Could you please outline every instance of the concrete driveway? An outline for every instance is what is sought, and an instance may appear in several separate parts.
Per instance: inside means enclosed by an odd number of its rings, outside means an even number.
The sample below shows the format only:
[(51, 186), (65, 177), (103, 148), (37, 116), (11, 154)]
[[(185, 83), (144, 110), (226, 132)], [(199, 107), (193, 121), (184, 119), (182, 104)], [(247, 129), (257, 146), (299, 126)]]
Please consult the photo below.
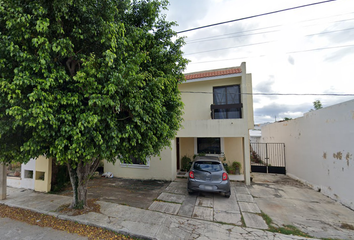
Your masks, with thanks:
[(170, 183), (170, 184), (158, 197), (150, 206), (148, 209), (154, 211), (166, 213), (194, 219), (198, 219), (222, 223), (233, 224), (239, 226), (243, 226), (260, 229), (267, 229), (268, 227), (264, 220), (259, 214), (261, 212), (250, 193), (247, 187), (243, 183), (231, 182), (231, 195), (229, 199), (220, 194), (206, 193), (195, 193), (190, 196), (187, 192), (187, 179), (181, 179), (177, 178), (176, 181)]
[(354, 211), (295, 180), (285, 175), (269, 174), (252, 173), (253, 177), (253, 184), (248, 188), (259, 208), (271, 218), (275, 226), (292, 225), (306, 233), (317, 238), (346, 239), (354, 239)]

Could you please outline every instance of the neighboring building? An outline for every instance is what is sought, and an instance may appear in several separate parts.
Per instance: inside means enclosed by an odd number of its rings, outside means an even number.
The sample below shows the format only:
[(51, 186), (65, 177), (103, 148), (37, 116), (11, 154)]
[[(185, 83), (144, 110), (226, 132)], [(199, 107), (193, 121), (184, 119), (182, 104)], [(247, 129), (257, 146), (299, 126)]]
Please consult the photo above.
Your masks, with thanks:
[(250, 143), (259, 143), (261, 142), (261, 138), (262, 134), (261, 129), (262, 127), (268, 124), (271, 124), (269, 123), (264, 123), (262, 124), (255, 124), (253, 129), (249, 130), (250, 138)]
[(52, 160), (47, 158), (43, 156), (40, 156), (36, 159), (32, 159), (26, 164), (21, 164), (21, 172), (20, 177), (7, 177), (7, 185), (12, 187), (19, 188), (33, 189), (33, 190), (41, 192), (49, 192), (51, 189), (52, 167)]
[(212, 70), (208, 71), (186, 74), (186, 81), (179, 86), (182, 96), (182, 100), (185, 104), (182, 127), (178, 132), (175, 138), (171, 142), (172, 148), (166, 148), (161, 151), (160, 157), (151, 157), (146, 165), (138, 164), (127, 164), (118, 162), (114, 164), (105, 163), (105, 172), (111, 172), (117, 177), (141, 179), (155, 179), (174, 180), (181, 165), (181, 158), (186, 155), (192, 159), (194, 154), (205, 153), (208, 155), (219, 156), (222, 160), (225, 156), (229, 164), (236, 160), (242, 164), (242, 171), (244, 174), (246, 184), (250, 184), (250, 171), (249, 130), (254, 127), (253, 112), (252, 85), (251, 74), (246, 74), (246, 64), (242, 63), (239, 67)]
[(262, 141), (268, 143), (285, 143), (286, 169), (287, 175), (303, 182), (325, 195), (337, 200), (348, 207), (354, 210), (354, 191), (350, 190), (354, 181), (354, 100), (349, 101), (306, 113), (302, 117), (287, 121), (275, 123), (262, 127)]

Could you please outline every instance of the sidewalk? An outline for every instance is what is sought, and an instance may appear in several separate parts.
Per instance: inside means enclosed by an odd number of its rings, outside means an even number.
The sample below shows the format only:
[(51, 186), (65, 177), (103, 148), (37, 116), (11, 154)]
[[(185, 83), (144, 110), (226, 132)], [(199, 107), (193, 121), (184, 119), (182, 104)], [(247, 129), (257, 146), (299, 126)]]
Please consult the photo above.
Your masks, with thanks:
[(297, 239), (306, 239), (302, 237), (292, 236), (269, 232), (257, 229), (240, 227), (235, 225), (225, 224), (164, 213), (153, 211), (140, 209), (117, 204), (99, 201), (97, 202), (101, 207), (101, 213), (97, 213), (91, 212), (87, 214), (76, 216), (70, 216), (56, 212), (60, 205), (71, 203), (71, 197), (40, 193), (35, 192), (31, 190), (8, 188), (8, 196), (6, 200), (0, 201), (0, 204), (27, 209), (37, 212), (54, 216), (63, 219), (108, 229), (117, 232), (145, 239), (158, 239), (162, 240), (175, 239), (273, 239), (282, 239), (286, 240)]

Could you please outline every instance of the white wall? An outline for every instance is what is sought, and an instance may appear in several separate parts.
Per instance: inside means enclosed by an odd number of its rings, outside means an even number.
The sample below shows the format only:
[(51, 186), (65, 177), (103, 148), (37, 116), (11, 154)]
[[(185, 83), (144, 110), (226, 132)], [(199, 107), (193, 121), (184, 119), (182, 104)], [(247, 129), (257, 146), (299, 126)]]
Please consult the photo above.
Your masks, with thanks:
[(353, 209), (354, 209), (354, 193), (352, 185), (354, 181), (354, 162), (353, 158), (354, 152), (354, 100), (353, 100), (311, 112), (305, 113), (303, 117), (288, 121), (266, 125), (262, 129), (262, 142), (284, 142), (286, 151), (286, 167), (288, 175), (306, 183), (313, 187), (313, 188)]
[[(31, 159), (27, 164), (22, 164), (21, 169), (21, 188), (32, 189), (36, 188), (35, 187), (35, 183), (34, 178), (35, 172), (36, 160), (35, 159)], [(27, 171), (31, 171), (32, 175), (32, 177), (30, 178), (24, 173)]]

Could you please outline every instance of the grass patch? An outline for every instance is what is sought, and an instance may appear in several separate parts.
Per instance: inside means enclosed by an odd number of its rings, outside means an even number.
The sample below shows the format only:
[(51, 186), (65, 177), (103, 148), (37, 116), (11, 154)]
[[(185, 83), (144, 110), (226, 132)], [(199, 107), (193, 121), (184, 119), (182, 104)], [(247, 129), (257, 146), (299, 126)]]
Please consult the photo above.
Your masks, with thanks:
[(260, 213), (262, 214), (259, 214), (265, 221), (268, 226), (268, 231), (273, 232), (279, 233), (287, 235), (293, 235), (310, 238), (314, 238), (313, 237), (303, 232), (296, 227), (292, 225), (285, 225), (281, 227), (276, 227), (272, 225), (273, 221), (272, 220), (268, 215), (263, 212)]
[(346, 223), (342, 223), (340, 227), (343, 229), (352, 230), (354, 230), (354, 226)]
[(246, 227), (245, 221), (243, 216), (241, 216), (242, 227)]
[(178, 204), (182, 205), (182, 203), (175, 202), (162, 200), (160, 199), (154, 199), (152, 200), (158, 202), (162, 202), (169, 203)]

